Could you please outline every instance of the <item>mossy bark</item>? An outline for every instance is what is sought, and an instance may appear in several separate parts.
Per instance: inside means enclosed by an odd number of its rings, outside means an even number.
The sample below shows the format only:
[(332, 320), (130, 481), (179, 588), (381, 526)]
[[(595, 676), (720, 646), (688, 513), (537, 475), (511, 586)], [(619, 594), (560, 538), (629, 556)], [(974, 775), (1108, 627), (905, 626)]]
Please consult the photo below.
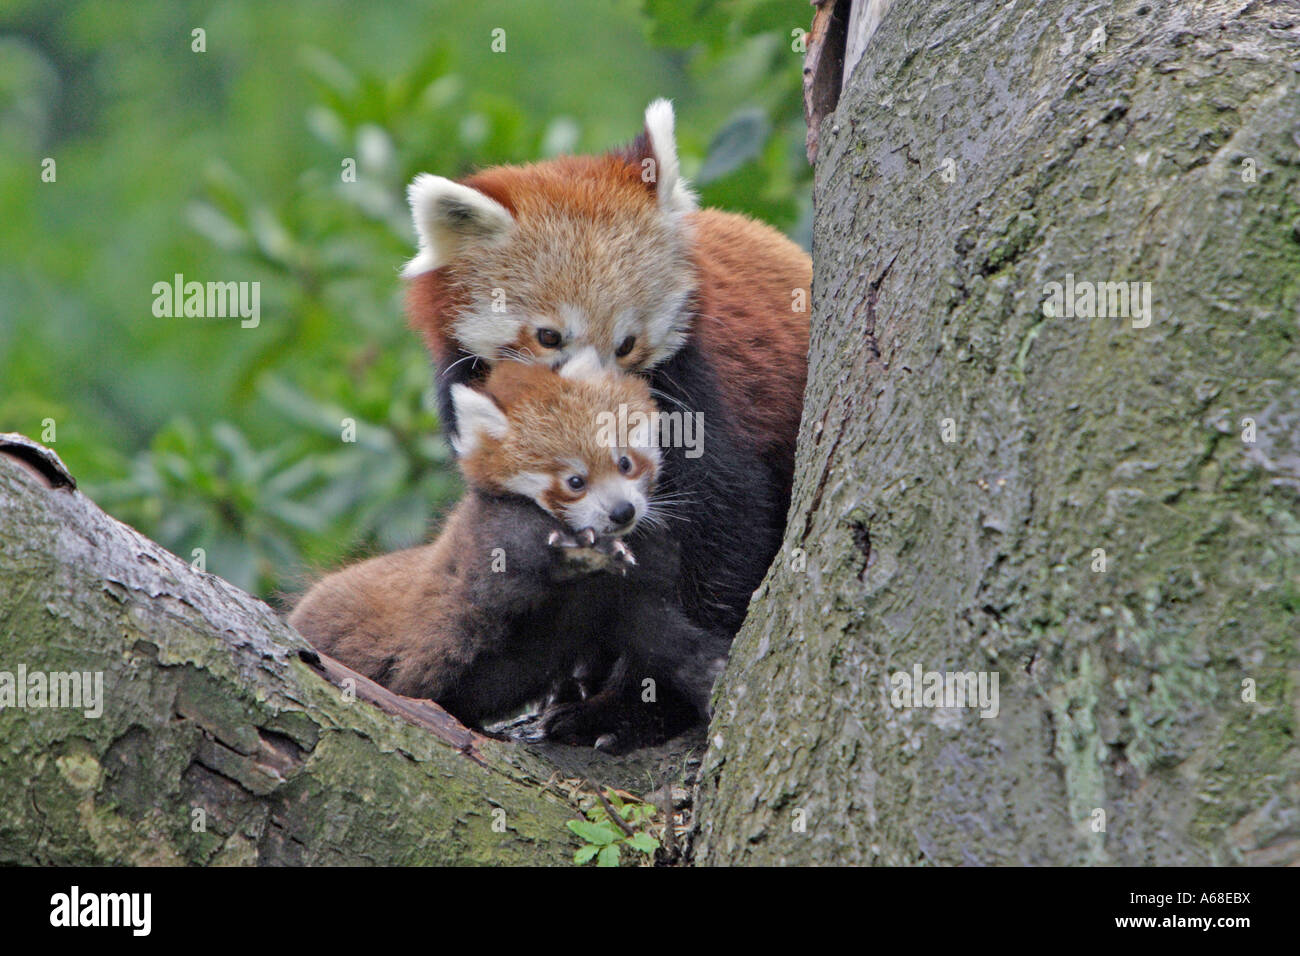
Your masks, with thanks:
[(85, 717), (84, 708), (17, 708), (0, 709), (0, 863), (52, 864), (541, 864), (570, 862), (576, 843), (564, 823), (578, 815), (564, 799), (544, 786), (553, 768), (530, 751), (469, 734), (428, 703), (398, 701), (406, 709), (436, 713), (425, 727), (346, 695), (299, 655), (315, 658), (309, 647), (264, 604), (189, 565), (110, 518), (70, 487), (52, 488), (18, 461), (0, 453), (0, 672), (102, 672), (105, 701), (101, 717)]
[[(1239, 0), (1039, 0), (1033, 3), (895, 0), (821, 130), (816, 189), (814, 332), (798, 476), (784, 550), (759, 593), (720, 688), (703, 772), (696, 863), (1159, 864), (1300, 863), (1300, 750), (1296, 745), (1300, 550), (1300, 13), (1294, 4)], [(997, 672), (1001, 712), (894, 707), (889, 675), (924, 670)], [(1045, 315), (1049, 283), (1150, 281), (1152, 321)]]

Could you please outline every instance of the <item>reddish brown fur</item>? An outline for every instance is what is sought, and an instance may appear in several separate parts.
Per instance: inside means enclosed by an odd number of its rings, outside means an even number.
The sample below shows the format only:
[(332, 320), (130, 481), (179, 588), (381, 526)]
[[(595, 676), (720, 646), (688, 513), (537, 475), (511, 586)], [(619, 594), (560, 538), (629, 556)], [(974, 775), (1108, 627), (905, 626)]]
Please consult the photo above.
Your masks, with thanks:
[[(698, 285), (693, 333), (713, 363), (726, 404), (736, 418), (741, 436), (752, 437), (761, 448), (792, 459), (802, 411), (809, 337), (808, 314), (812, 264), (802, 250), (775, 230), (740, 215), (705, 209), (692, 215), (696, 233), (694, 249)], [(802, 289), (803, 312), (794, 312), (795, 289)]]
[[(478, 486), (500, 493), (508, 492), (507, 479), (529, 472), (547, 474), (553, 479), (544, 504), (555, 514), (565, 504), (582, 497), (583, 492), (574, 492), (561, 481), (567, 472), (559, 462), (575, 458), (586, 464), (591, 483), (617, 470), (613, 448), (603, 442), (597, 414), (606, 411), (617, 414), (620, 405), (626, 406), (629, 415), (637, 411), (650, 416), (656, 409), (647, 386), (641, 379), (611, 373), (592, 379), (568, 379), (542, 366), (503, 361), (494, 368), (483, 389), (505, 413), (512, 430), (503, 440), (483, 436), (473, 453), (460, 459), (465, 478)], [(633, 478), (657, 467), (654, 457), (633, 449), (624, 449), (636, 466), (628, 476)]]
[(457, 345), (449, 334), (450, 324), (457, 311), (464, 305), (465, 293), (455, 281), (450, 265), (421, 274), (407, 284), (406, 305), (410, 326), (421, 334), (431, 354), (437, 362), (449, 362), (456, 353)]
[[(736, 421), (738, 432), (764, 451), (792, 462), (805, 385), (811, 276), (811, 262), (802, 249), (770, 227), (740, 215), (706, 209), (688, 214), (695, 285), (693, 332), (715, 368), (723, 399)], [(520, 217), (539, 216), (556, 207), (603, 222), (624, 217), (633, 229), (640, 220), (657, 215), (653, 193), (648, 191), (630, 151), (626, 156), (568, 157), (523, 167), (493, 167), (465, 180)], [(435, 357), (444, 361), (456, 352), (451, 325), (464, 298), (453, 263), (414, 278), (407, 296), (411, 325), (422, 333)], [(639, 345), (620, 365), (633, 370), (646, 355)], [(796, 290), (802, 290), (802, 311), (794, 311)], [(532, 344), (524, 332), (518, 346)]]
[[(307, 593), (288, 619), (317, 649), (399, 694), (435, 700), (464, 722), (477, 725), (490, 718), (503, 716), (541, 695), (570, 672), (581, 649), (580, 637), (554, 618), (563, 605), (564, 576), (557, 576), (555, 553), (544, 544), (556, 523), (531, 503), (521, 499), (493, 498), (471, 489), (452, 512), (434, 543), (356, 563), (324, 578)], [(562, 604), (546, 604), (554, 595)]]
[[(566, 676), (564, 668), (574, 654), (566, 629), (543, 627), (541, 636), (553, 643), (527, 643), (526, 650), (498, 661), (513, 635), (508, 615), (534, 607), (537, 587), (528, 581), (543, 575), (551, 559), (546, 534), (555, 524), (527, 500), (489, 497), (507, 492), (505, 480), (526, 470), (555, 475), (547, 496), (553, 512), (582, 495), (562, 484), (559, 460), (577, 458), (585, 463), (593, 480), (617, 470), (613, 449), (603, 441), (596, 416), (626, 404), (629, 413), (656, 411), (647, 385), (639, 379), (613, 373), (570, 379), (541, 366), (506, 361), (495, 366), (483, 389), (505, 411), (511, 430), (502, 441), (485, 435), (459, 462), (472, 489), (452, 511), (434, 543), (358, 562), (320, 580), (299, 602), (288, 620), (318, 649), (400, 694), (432, 698), (448, 705), (459, 718), (474, 723), (545, 690), (548, 681)], [(658, 461), (651, 452), (623, 449), (636, 465), (629, 478), (647, 474), (652, 485)], [(510, 554), (506, 566), (518, 575), (495, 578), (494, 548)], [(497, 581), (488, 588), (497, 604), (484, 608), (484, 584)], [(553, 588), (548, 577), (539, 583), (544, 594)]]
[[(712, 378), (730, 421), (726, 430), (744, 444), (696, 465), (687, 487), (704, 489), (691, 519), (673, 528), (688, 544), (651, 534), (637, 548), (647, 547), (663, 594), (647, 589), (648, 620), (640, 612), (598, 628), (643, 635), (642, 657), (665, 654), (676, 663), (663, 673), (694, 675), (706, 701), (712, 661), (720, 658), (779, 542), (805, 385), (811, 264), (805, 253), (775, 230), (742, 216), (711, 210), (678, 213), (662, 209), (654, 184), (643, 181), (641, 161), (649, 155), (646, 136), (624, 152), (598, 157), (568, 157), (530, 166), (491, 168), (465, 180), (516, 216), (518, 245), (479, 248), (410, 280), (407, 312), (440, 366), (440, 402), (450, 415), (448, 366), (462, 350), (453, 327), (487, 286), (510, 285), (520, 260), (537, 265), (528, 296), (512, 293), (511, 308), (540, 318), (568, 301), (600, 325), (606, 350), (623, 323), (610, 315), (621, 303), (658, 304), (666, 316), (690, 291), (688, 332), (699, 352), (677, 356), (709, 403)], [(593, 409), (655, 411), (646, 382), (627, 376), (558, 388), (554, 374), (539, 366), (496, 361), (486, 390), (506, 412), (512, 431), (505, 441), (486, 438), (460, 462), (474, 488), (458, 507), (434, 544), (348, 567), (313, 587), (290, 619), (320, 648), (399, 692), (442, 699), (467, 721), (504, 712), (564, 674), (577, 652), (563, 643), (592, 613), (585, 597), (568, 625), (535, 619), (516, 645), (511, 623), (559, 587), (547, 576), (549, 517), (525, 499), (489, 496), (507, 477), (532, 472), (553, 477), (539, 497), (557, 512), (571, 497), (556, 459), (580, 458), (594, 474), (616, 466), (611, 450), (596, 438)], [(639, 373), (682, 343), (675, 337), (654, 356), (642, 340), (618, 365)], [(510, 551), (510, 575), (495, 577), (488, 550), (503, 542)], [(629, 451), (639, 475), (659, 467), (654, 454)], [(667, 612), (680, 619), (676, 639), (664, 642)], [(522, 332), (514, 347), (535, 352), (536, 333)], [(492, 318), (474, 313), (462, 320), (462, 330)], [(482, 376), (488, 362), (469, 374), (460, 366), (461, 381)], [(796, 289), (802, 291), (804, 310), (794, 311)], [(765, 459), (777, 466), (775, 476), (760, 465)], [(485, 334), (483, 349), (501, 346)]]
[(503, 205), (517, 218), (525, 218), (558, 206), (571, 211), (576, 215), (596, 221), (608, 221), (653, 206), (653, 196), (641, 178), (639, 166), (631, 165), (615, 155), (598, 156), (566, 156), (545, 162), (519, 166), (501, 166), (489, 168), (463, 180), (464, 184), (479, 190)]
[(425, 546), (376, 557), (349, 566), (322, 579), (304, 597), (287, 620), (319, 649), (399, 694), (436, 697), (451, 688), (439, 682), (429, 685), (430, 674), (455, 673), (454, 661), (465, 652), (455, 639), (460, 634), (452, 624), (464, 615), (456, 578), (449, 571), (476, 541), (471, 499), (465, 499), (450, 515), (436, 541)]

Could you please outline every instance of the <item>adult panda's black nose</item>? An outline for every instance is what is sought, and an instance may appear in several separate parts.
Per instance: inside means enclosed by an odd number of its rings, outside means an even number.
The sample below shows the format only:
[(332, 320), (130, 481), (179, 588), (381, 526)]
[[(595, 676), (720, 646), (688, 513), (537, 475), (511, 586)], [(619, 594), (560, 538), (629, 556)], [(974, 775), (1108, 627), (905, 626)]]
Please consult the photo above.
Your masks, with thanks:
[(623, 526), (629, 524), (635, 518), (636, 512), (635, 506), (629, 501), (623, 501), (610, 510), (609, 515), (611, 522), (617, 526)]

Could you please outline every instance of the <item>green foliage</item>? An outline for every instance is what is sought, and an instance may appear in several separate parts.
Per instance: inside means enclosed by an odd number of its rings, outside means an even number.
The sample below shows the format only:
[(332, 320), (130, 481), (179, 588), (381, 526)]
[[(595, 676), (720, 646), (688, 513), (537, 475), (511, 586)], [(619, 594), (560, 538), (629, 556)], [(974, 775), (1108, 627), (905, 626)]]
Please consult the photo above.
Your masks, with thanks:
[[(698, 180), (703, 202), (757, 214), (807, 242), (808, 183), (799, 101), (800, 56), (791, 49), (791, 31), (808, 25), (809, 9), (799, 2), (572, 1), (561, 24), (545, 4), (393, 3), (358, 9), (342, 2), (109, 4), (22, 1), (0, 13), (0, 331), (0, 428), (38, 437), (52, 420), (58, 450), (86, 490), (110, 511), (189, 560), (201, 548), (207, 569), (261, 595), (301, 586), (309, 576), (352, 555), (410, 545), (424, 537), (461, 488), (439, 433), (423, 346), (404, 323), (397, 268), (414, 250), (403, 188), (419, 170), (458, 176), (479, 165), (608, 148), (636, 134), (645, 104), (660, 94), (676, 99), (683, 169)], [(153, 314), (153, 286), (181, 273), (187, 281), (258, 282), (261, 316), (253, 329), (234, 319), (159, 318)], [(505, 29), (506, 52), (490, 49), (494, 29)], [(205, 29), (206, 52), (191, 49), (195, 28)], [(56, 162), (56, 181), (42, 181), (43, 161)]]
[(645, 826), (655, 815), (656, 809), (650, 804), (624, 801), (614, 790), (606, 788), (605, 795), (614, 811), (634, 832), (630, 835), (617, 825), (601, 803), (597, 801), (586, 812), (586, 820), (571, 820), (566, 824), (584, 843), (574, 854), (574, 862), (581, 865), (595, 859), (598, 867), (619, 866), (622, 848), (626, 847), (652, 858), (660, 843), (647, 832), (636, 828)]
[[(809, 27), (811, 9), (787, 0), (646, 0), (645, 9), (651, 20), (651, 36), (656, 42), (679, 51), (686, 72), (702, 95), (703, 104), (692, 102), (686, 128), (679, 131), (685, 173), (694, 179), (704, 204), (747, 212), (784, 228), (807, 249), (811, 241), (810, 171), (804, 153), (805, 127), (802, 110), (802, 51), (798, 36)], [(707, 140), (694, 136), (701, 129), (713, 131)]]

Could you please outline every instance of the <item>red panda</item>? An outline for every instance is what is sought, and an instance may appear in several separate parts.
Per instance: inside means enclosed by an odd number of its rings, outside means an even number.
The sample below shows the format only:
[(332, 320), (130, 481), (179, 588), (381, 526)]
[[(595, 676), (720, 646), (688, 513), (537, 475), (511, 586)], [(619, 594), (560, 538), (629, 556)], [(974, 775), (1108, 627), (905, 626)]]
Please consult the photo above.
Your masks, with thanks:
[[(354, 564), (319, 581), (300, 601), (288, 620), (318, 649), (402, 695), (433, 699), (463, 722), (480, 726), (539, 699), (586, 662), (600, 657), (620, 661), (621, 673), (663, 684), (664, 705), (658, 712), (610, 716), (617, 700), (553, 706), (542, 719), (551, 736), (590, 742), (600, 737), (611, 750), (661, 738), (707, 714), (709, 692), (727, 652), (728, 635), (707, 633), (690, 622), (676, 602), (677, 554), (652, 495), (661, 461), (650, 426), (656, 410), (647, 383), (578, 358), (556, 373), (542, 366), (503, 362), (480, 390), (457, 384), (450, 394), (457, 413), (459, 465), (470, 488), (433, 543)], [(621, 415), (633, 426), (620, 432), (609, 425)]]
[(407, 266), (409, 322), (422, 334), (435, 360), (442, 422), (453, 437), (459, 430), (451, 391), (456, 384), (477, 381), (504, 358), (558, 367), (579, 354), (593, 355), (602, 365), (648, 379), (663, 407), (704, 415), (704, 454), (698, 458), (665, 448), (661, 485), (679, 502), (675, 533), (681, 552), (680, 600), (691, 619), (705, 628), (739, 629), (749, 600), (779, 547), (789, 500), (807, 364), (810, 258), (776, 230), (740, 215), (700, 208), (679, 172), (671, 104), (659, 99), (646, 110), (644, 131), (630, 146), (601, 156), (569, 156), (531, 165), (488, 168), (459, 182), (421, 173), (408, 188), (419, 248)]
[[(566, 364), (557, 376), (541, 366), (506, 363), (492, 374), (483, 393), (461, 384), (453, 387), (453, 400), (461, 426), (455, 445), (466, 482), (497, 494), (516, 494), (528, 498), (576, 532), (589, 531), (598, 536), (619, 536), (630, 532), (639, 520), (661, 520), (651, 511), (649, 491), (661, 465), (657, 437), (649, 428), (657, 410), (644, 383), (616, 373), (608, 373), (584, 357)], [(625, 431), (626, 446), (618, 444), (616, 431), (601, 416), (617, 421), (621, 411), (624, 422), (633, 417), (639, 426)]]

